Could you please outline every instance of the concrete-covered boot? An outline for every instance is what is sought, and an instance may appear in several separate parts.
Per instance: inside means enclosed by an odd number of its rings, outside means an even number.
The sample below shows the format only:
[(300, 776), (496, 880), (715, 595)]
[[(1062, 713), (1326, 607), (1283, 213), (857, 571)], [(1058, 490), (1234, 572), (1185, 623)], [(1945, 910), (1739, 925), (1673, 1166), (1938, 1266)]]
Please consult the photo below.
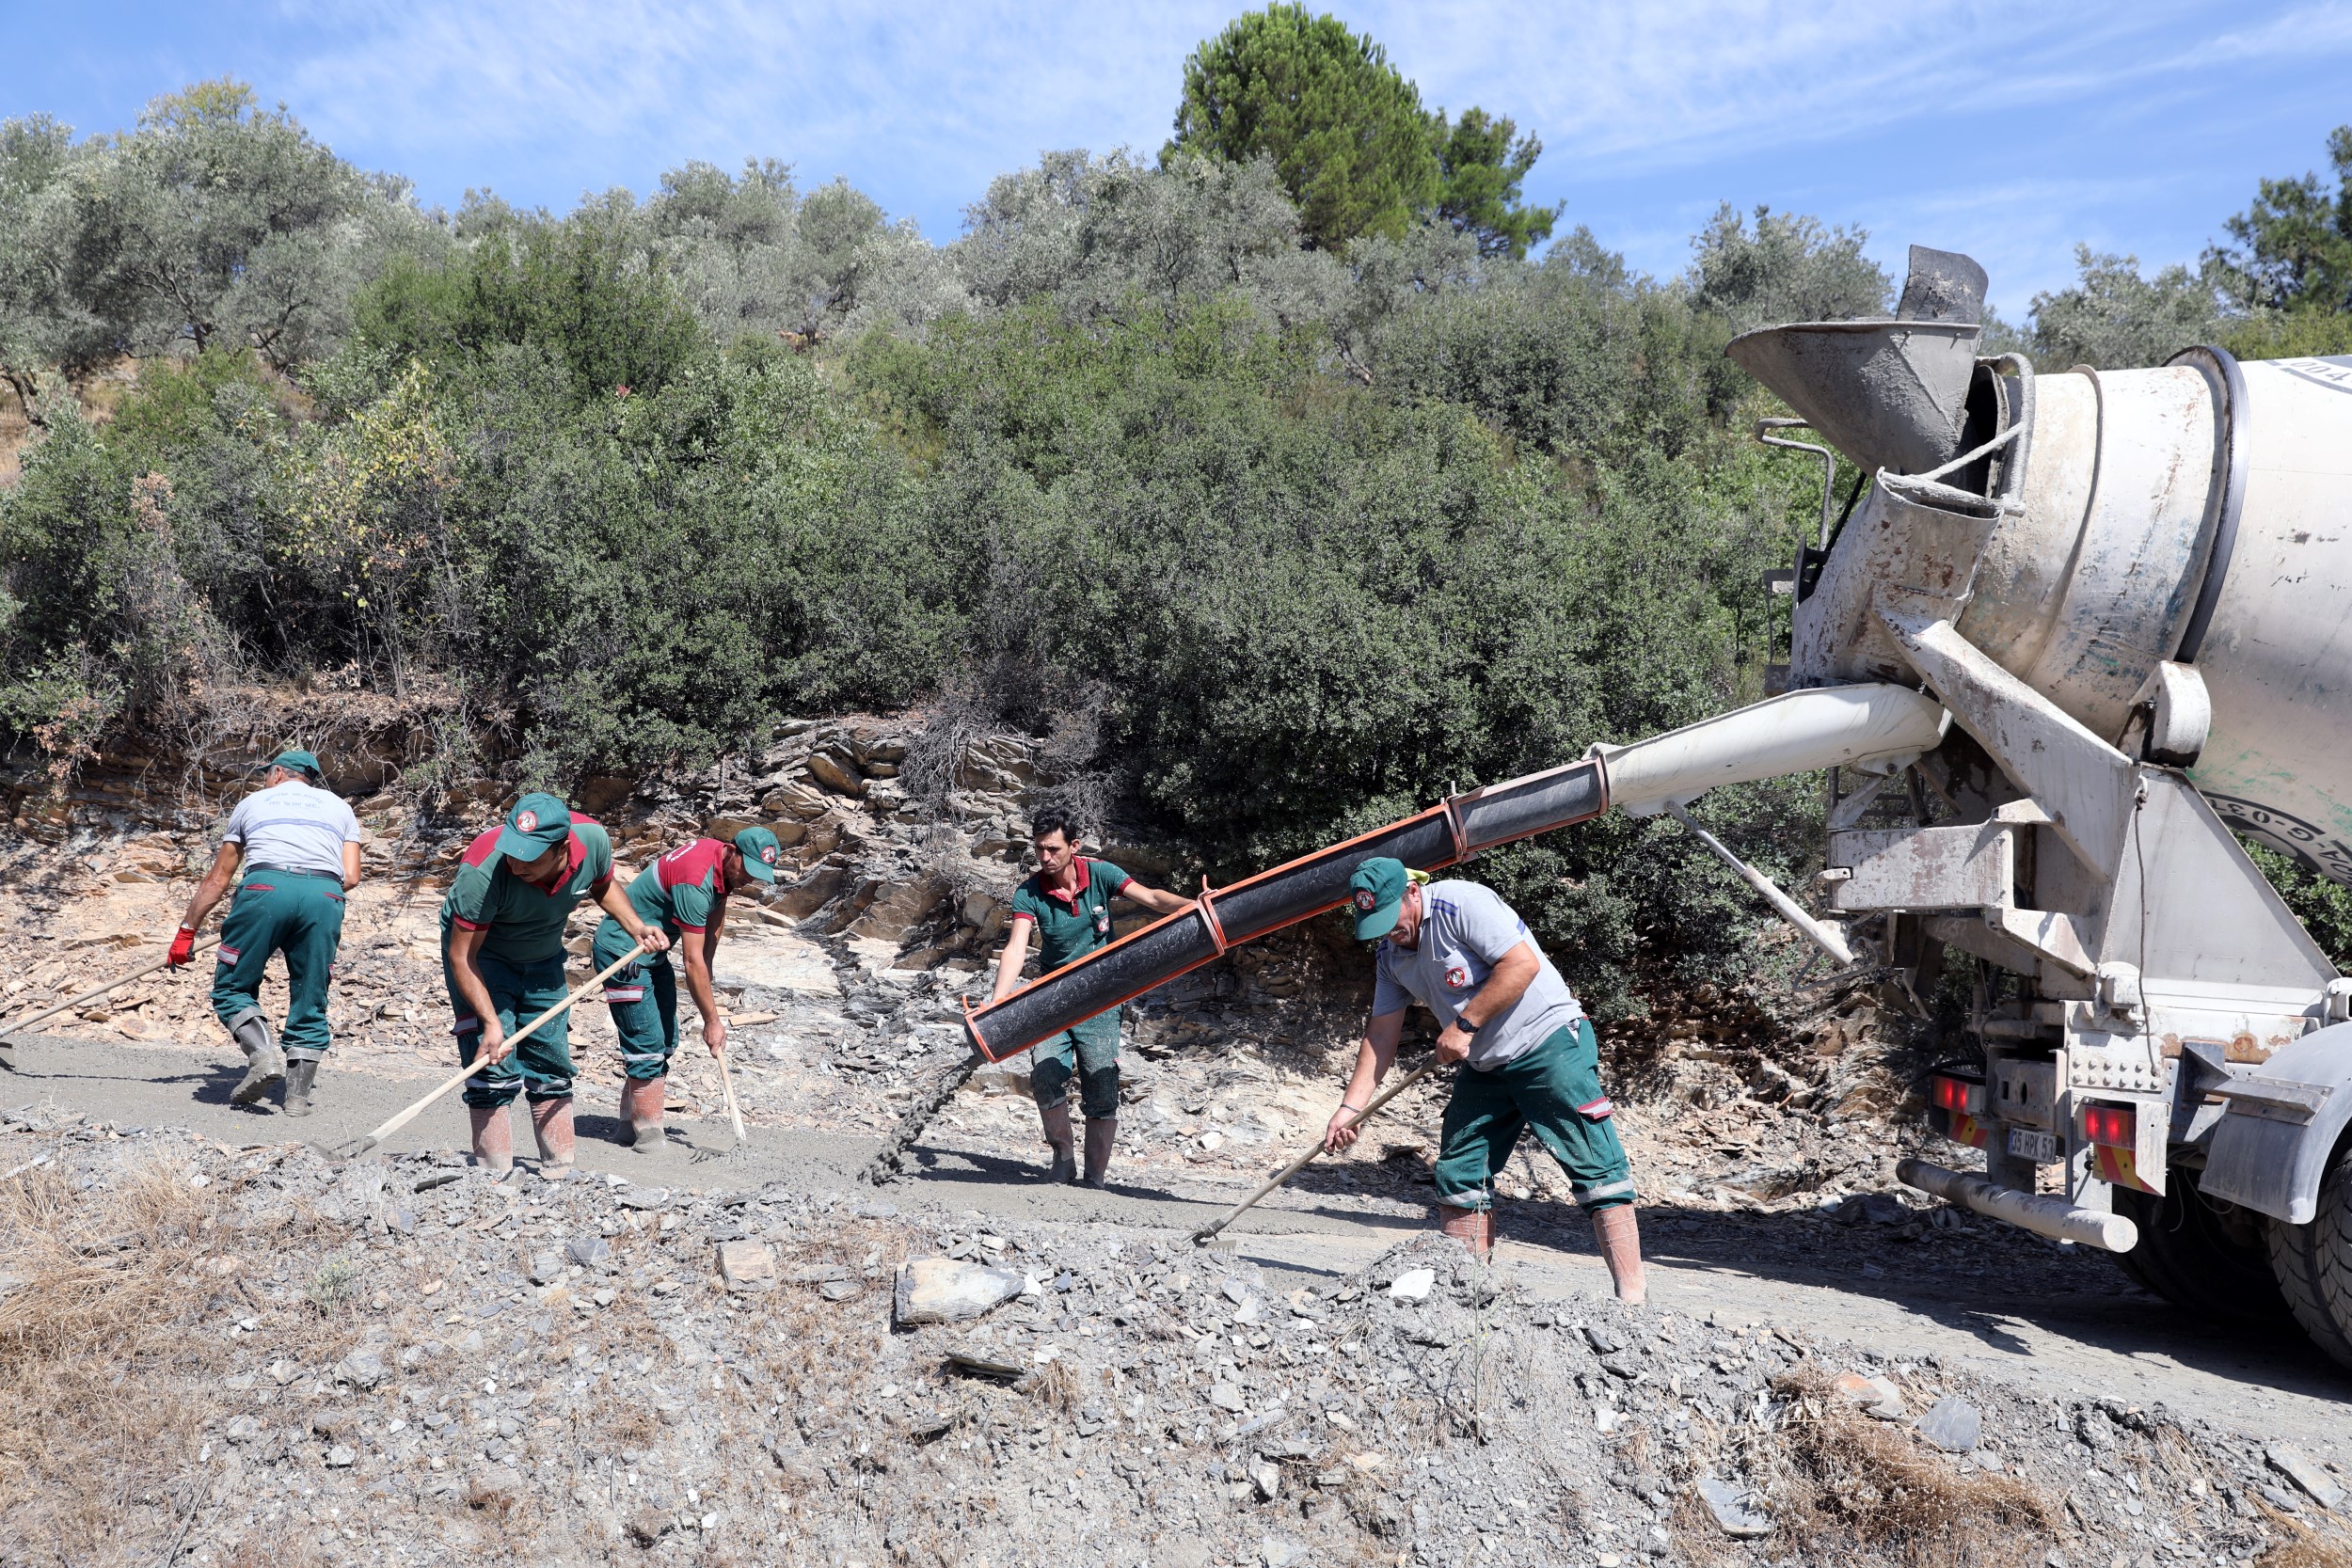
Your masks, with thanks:
[(312, 1092), (321, 1059), (314, 1056), (295, 1056), (289, 1059), (286, 1069), (282, 1110), (288, 1117), (306, 1117), (312, 1113)]
[(1611, 1273), (1617, 1299), (1632, 1307), (1645, 1304), (1645, 1271), (1641, 1255), (1638, 1224), (1633, 1204), (1624, 1203), (1595, 1211), (1593, 1217), (1597, 1242)]
[(648, 1080), (625, 1079), (621, 1100), (622, 1115), (629, 1125), (628, 1145), (641, 1153), (654, 1153), (666, 1146), (667, 1136), (663, 1123), (666, 1078)]
[(264, 1017), (256, 1009), (242, 1014), (230, 1027), (230, 1033), (243, 1051), (248, 1063), (247, 1071), (231, 1091), (230, 1100), (233, 1104), (247, 1105), (260, 1101), (271, 1088), (278, 1086), (284, 1079), (287, 1062)]
[(569, 1099), (535, 1102), (530, 1107), (540, 1160), (540, 1174), (546, 1180), (568, 1180), (574, 1170), (575, 1148), (573, 1103)]
[(507, 1108), (469, 1106), (472, 1150), (477, 1166), (501, 1178), (512, 1172), (514, 1161), (511, 1126)]
[(1494, 1241), (1493, 1214), (1491, 1211), (1476, 1211), (1441, 1204), (1438, 1209), (1443, 1232), (1463, 1243), (1476, 1259), (1483, 1263), (1489, 1259)]
[(1076, 1134), (1073, 1125), (1069, 1104), (1066, 1100), (1052, 1106), (1041, 1108), (1041, 1123), (1044, 1139), (1053, 1153), (1046, 1180), (1050, 1185), (1069, 1184), (1077, 1179), (1078, 1166), (1074, 1152)]
[(1101, 1191), (1105, 1187), (1107, 1168), (1114, 1152), (1117, 1128), (1116, 1118), (1089, 1119), (1085, 1126), (1085, 1153), (1084, 1186)]

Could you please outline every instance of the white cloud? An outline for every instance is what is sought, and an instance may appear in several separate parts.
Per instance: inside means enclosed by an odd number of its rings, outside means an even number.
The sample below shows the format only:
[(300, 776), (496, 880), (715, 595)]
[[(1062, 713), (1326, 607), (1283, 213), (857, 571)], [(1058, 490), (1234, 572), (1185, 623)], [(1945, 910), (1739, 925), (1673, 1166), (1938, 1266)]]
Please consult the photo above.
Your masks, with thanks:
[(1455, 8), (1399, 8), (1372, 27), (1429, 99), (1458, 108), (1478, 102), (1538, 129), (1548, 145), (1611, 173), (1689, 166), (1711, 158), (1851, 138), (1889, 125), (2119, 91), (2149, 77), (2216, 70), (2235, 62), (2296, 58), (2309, 62), (2352, 53), (2352, 5), (2328, 0), (2241, 25), (2248, 8), (2204, 0), (2153, 0), (2129, 7), (2053, 6), (2045, 0), (1822, 0), (1802, 7), (1759, 0), (1606, 1), (1544, 9), (1495, 3)]

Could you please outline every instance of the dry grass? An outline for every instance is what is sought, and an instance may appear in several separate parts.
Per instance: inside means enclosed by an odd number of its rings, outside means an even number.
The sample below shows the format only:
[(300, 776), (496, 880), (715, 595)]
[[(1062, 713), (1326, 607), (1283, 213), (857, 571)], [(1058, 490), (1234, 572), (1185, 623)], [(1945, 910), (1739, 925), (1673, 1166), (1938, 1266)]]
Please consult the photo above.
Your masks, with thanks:
[(11, 1498), (7, 1528), (23, 1560), (81, 1564), (123, 1560), (153, 1560), (176, 1530), (191, 1492), (201, 1431), (214, 1407), (195, 1379), (221, 1358), (220, 1339), (187, 1331), (215, 1292), (234, 1288), (212, 1267), (220, 1227), (211, 1196), (186, 1184), (183, 1163), (164, 1155), (119, 1171), (103, 1187), (76, 1195), (55, 1166), (0, 1184), (0, 1268), (20, 1281), (0, 1302), (0, 1490)]
[(2261, 1517), (2285, 1539), (2258, 1559), (2261, 1568), (2352, 1568), (2352, 1546), (2340, 1532), (2332, 1530), (2324, 1536), (2303, 1520), (2284, 1513), (2258, 1497), (2252, 1499)]
[(1057, 1358), (1037, 1369), (1021, 1381), (1019, 1390), (1044, 1406), (1066, 1418), (1073, 1417), (1085, 1401), (1085, 1394), (1077, 1375), (1068, 1360)]
[[(1782, 1528), (1774, 1539), (1829, 1561), (1866, 1548), (1880, 1560), (1916, 1568), (1979, 1568), (1982, 1563), (2037, 1559), (2055, 1536), (2057, 1518), (2039, 1491), (2012, 1477), (1958, 1470), (1947, 1456), (1925, 1445), (1910, 1433), (1869, 1418), (1836, 1395), (1826, 1373), (1806, 1365), (1779, 1381), (1775, 1388), (1792, 1402), (1773, 1462), (1769, 1492)], [(1703, 1534), (1715, 1534), (1710, 1516), (1703, 1521)], [(1686, 1504), (1704, 1512), (1704, 1505), (1686, 1497)]]

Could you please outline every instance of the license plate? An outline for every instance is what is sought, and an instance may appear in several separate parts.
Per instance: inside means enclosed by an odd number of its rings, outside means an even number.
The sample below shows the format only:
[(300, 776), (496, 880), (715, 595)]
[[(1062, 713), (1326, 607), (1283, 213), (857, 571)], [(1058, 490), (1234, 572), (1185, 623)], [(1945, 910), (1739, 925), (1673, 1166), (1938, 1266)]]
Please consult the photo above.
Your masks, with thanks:
[(2058, 1139), (2050, 1132), (2011, 1127), (2007, 1133), (2007, 1146), (2010, 1155), (2029, 1160), (2038, 1164), (2055, 1163), (2058, 1159)]

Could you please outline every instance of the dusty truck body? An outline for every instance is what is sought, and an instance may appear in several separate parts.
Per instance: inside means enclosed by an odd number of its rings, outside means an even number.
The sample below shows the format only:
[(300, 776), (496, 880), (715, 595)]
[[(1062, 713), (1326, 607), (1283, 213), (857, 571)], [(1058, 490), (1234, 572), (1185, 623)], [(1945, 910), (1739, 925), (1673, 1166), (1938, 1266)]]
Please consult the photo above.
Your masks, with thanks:
[(2352, 359), (2239, 363), (2217, 349), (2192, 348), (2154, 370), (2040, 372), (2021, 358), (1973, 353), (1982, 274), (1963, 258), (1915, 251), (1912, 321), (1785, 325), (1738, 340), (1730, 351), (1874, 481), (1868, 498), (1797, 562), (1788, 684), (1802, 689), (1871, 681), (1918, 687), (1954, 718), (1945, 742), (1912, 764), (1911, 807), (1895, 825), (1871, 824), (1874, 786), (1837, 796), (1829, 813), (1828, 896), (1917, 991), (1953, 949), (1978, 960), (1972, 1022), (1982, 1063), (1934, 1081), (1938, 1129), (1985, 1154), (1980, 1177), (1911, 1163), (1907, 1181), (2037, 1229), (2110, 1247), (2142, 1282), (2184, 1305), (2228, 1319), (2294, 1316), (2322, 1347), (2352, 1365), (2352, 991), (2236, 842), (2245, 833), (2340, 881), (2352, 881)]
[(1979, 356), (1984, 274), (1964, 257), (1919, 249), (1896, 319), (1779, 326), (1735, 341), (1732, 355), (1807, 423), (1871, 479), (1867, 496), (1805, 547), (1783, 584), (1795, 597), (1786, 693), (1653, 739), (1452, 798), (1414, 816), (1227, 887), (967, 1017), (977, 1055), (996, 1061), (1246, 942), (1339, 905), (1355, 863), (1375, 853), (1435, 870), (1491, 846), (1619, 810), (1677, 814), (1719, 784), (1829, 769), (1827, 923), (1735, 860), (1744, 878), (1828, 952), (1917, 995), (1938, 984), (1952, 951), (1971, 961), (1978, 1058), (1933, 1079), (1934, 1122), (1954, 1143), (1984, 1151), (1981, 1173), (1906, 1161), (1901, 1177), (1921, 1189), (2046, 1235), (2106, 1249), (2153, 1289), (2201, 1312), (2246, 1321), (2295, 1319), (2329, 1354), (2352, 1363), (2352, 992), (2236, 841), (2244, 832), (2341, 881), (2352, 882), (2352, 359), (2239, 364), (2216, 349), (2193, 349), (2158, 370), (2040, 373), (2020, 356)]

